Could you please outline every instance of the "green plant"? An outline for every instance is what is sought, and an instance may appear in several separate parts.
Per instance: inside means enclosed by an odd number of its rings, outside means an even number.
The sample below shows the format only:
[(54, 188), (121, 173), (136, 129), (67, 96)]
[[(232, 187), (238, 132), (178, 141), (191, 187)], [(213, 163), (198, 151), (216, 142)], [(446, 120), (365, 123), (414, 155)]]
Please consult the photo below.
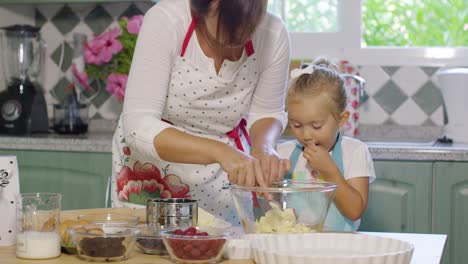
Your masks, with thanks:
[(468, 32), (464, 29), (468, 22), (468, 2), (465, 0), (439, 0), (421, 1), (399, 0), (365, 0), (363, 3), (362, 22), (363, 28), (363, 37), (362, 35), (363, 46), (428, 46), (432, 47), (439, 46), (445, 47), (468, 46)]
[(76, 70), (73, 72), (82, 86), (89, 86), (88, 81), (88, 76), (91, 85), (97, 86), (98, 93), (105, 84), (107, 91), (115, 96), (118, 101), (123, 101), (125, 89), (137, 38), (142, 24), (143, 15), (137, 15), (130, 18), (125, 17), (118, 21), (120, 28), (114, 28), (99, 35), (94, 37), (91, 41), (85, 43), (84, 55), (85, 67), (85, 73), (81, 73)]

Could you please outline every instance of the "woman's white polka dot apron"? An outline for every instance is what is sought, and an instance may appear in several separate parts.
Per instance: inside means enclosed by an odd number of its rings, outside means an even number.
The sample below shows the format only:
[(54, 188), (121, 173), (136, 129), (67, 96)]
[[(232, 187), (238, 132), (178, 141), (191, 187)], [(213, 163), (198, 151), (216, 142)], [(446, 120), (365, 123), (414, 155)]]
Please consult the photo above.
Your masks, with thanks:
[[(176, 59), (171, 72), (171, 76), (166, 103), (162, 118), (184, 132), (211, 139), (220, 141), (246, 151), (250, 151), (250, 144), (246, 128), (245, 118), (250, 107), (252, 97), (258, 78), (258, 68), (252, 43), (250, 39), (246, 44), (243, 56), (248, 56), (243, 63), (224, 62), (218, 75), (209, 70), (195, 66), (184, 54), (195, 28), (195, 19), (193, 19), (185, 38), (180, 56)], [(228, 182), (226, 173), (222, 170), (219, 164), (203, 165), (174, 163), (156, 159), (144, 160), (136, 155), (124, 138), (120, 120), (118, 127), (114, 135), (113, 144), (113, 177), (111, 194), (112, 206), (139, 207), (136, 205), (145, 205), (147, 198), (154, 197), (173, 198), (189, 197), (199, 200), (199, 206), (218, 217), (235, 224), (239, 223), (232, 200), (228, 191), (221, 188)]]

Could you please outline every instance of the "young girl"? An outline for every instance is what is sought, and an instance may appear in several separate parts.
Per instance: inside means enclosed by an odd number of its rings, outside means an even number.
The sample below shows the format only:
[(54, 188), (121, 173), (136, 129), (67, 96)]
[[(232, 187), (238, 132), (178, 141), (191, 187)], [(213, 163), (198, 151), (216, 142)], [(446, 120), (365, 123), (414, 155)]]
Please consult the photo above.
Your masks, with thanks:
[(284, 179), (303, 180), (321, 180), (336, 183), (338, 187), (335, 193), (334, 200), (330, 207), (324, 227), (325, 230), (345, 231), (354, 231), (358, 228), (361, 216), (366, 209), (369, 183), (376, 179), (372, 160), (366, 144), (356, 139), (342, 136), (339, 131), (349, 118), (349, 113), (346, 109), (347, 98), (343, 79), (335, 66), (325, 59), (319, 59), (304, 69), (296, 69), (291, 72), (291, 82), (286, 101), (289, 123), (292, 133), (297, 140), (283, 143), (278, 146), (278, 154), (285, 158), (289, 157), (291, 169)]

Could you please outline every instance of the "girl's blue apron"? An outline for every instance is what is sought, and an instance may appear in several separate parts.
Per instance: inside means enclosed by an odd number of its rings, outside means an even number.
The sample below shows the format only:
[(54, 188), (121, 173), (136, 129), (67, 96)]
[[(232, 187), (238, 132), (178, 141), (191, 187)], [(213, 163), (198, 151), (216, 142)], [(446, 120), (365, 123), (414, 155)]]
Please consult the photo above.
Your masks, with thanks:
[[(334, 202), (332, 202), (329, 208), (327, 216), (324, 225), (324, 230), (329, 231), (349, 231), (354, 232), (356, 228), (355, 227), (354, 222), (347, 218), (339, 211)], [(339, 169), (342, 175), (344, 175), (343, 163), (342, 154), (342, 136), (339, 132), (336, 144), (335, 145), (332, 150), (332, 158), (335, 163)], [(289, 158), (291, 163), (291, 168), (287, 175), (283, 178), (286, 180), (291, 179), (295, 169), (298, 160), (302, 152), (303, 146), (298, 141), (295, 147)]]

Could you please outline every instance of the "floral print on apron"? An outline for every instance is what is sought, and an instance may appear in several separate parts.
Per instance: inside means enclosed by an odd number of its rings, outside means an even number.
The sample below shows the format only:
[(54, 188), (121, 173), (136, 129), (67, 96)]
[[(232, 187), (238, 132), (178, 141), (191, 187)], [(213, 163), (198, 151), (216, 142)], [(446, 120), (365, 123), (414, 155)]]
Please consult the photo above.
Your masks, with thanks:
[[(180, 56), (176, 58), (171, 73), (171, 77), (165, 107), (163, 111), (162, 119), (172, 124), (182, 131), (198, 136), (220, 141), (248, 152), (250, 151), (250, 144), (246, 128), (245, 118), (250, 107), (251, 100), (258, 78), (258, 68), (252, 42), (248, 41), (245, 46), (245, 54), (248, 56), (243, 63), (239, 63), (233, 74), (224, 74), (225, 62), (217, 75), (206, 69), (195, 66), (188, 58), (184, 57), (187, 46), (193, 34), (196, 22), (194, 17), (186, 35)], [(124, 138), (120, 120), (113, 141), (113, 177), (111, 194), (113, 206), (123, 206), (136, 207), (136, 204), (145, 205), (148, 197), (174, 198), (189, 197), (199, 200), (199, 206), (218, 217), (235, 224), (239, 223), (229, 192), (221, 188), (228, 182), (226, 173), (222, 170), (219, 164), (205, 165), (174, 163), (156, 159), (150, 160), (145, 160), (132, 150)]]

